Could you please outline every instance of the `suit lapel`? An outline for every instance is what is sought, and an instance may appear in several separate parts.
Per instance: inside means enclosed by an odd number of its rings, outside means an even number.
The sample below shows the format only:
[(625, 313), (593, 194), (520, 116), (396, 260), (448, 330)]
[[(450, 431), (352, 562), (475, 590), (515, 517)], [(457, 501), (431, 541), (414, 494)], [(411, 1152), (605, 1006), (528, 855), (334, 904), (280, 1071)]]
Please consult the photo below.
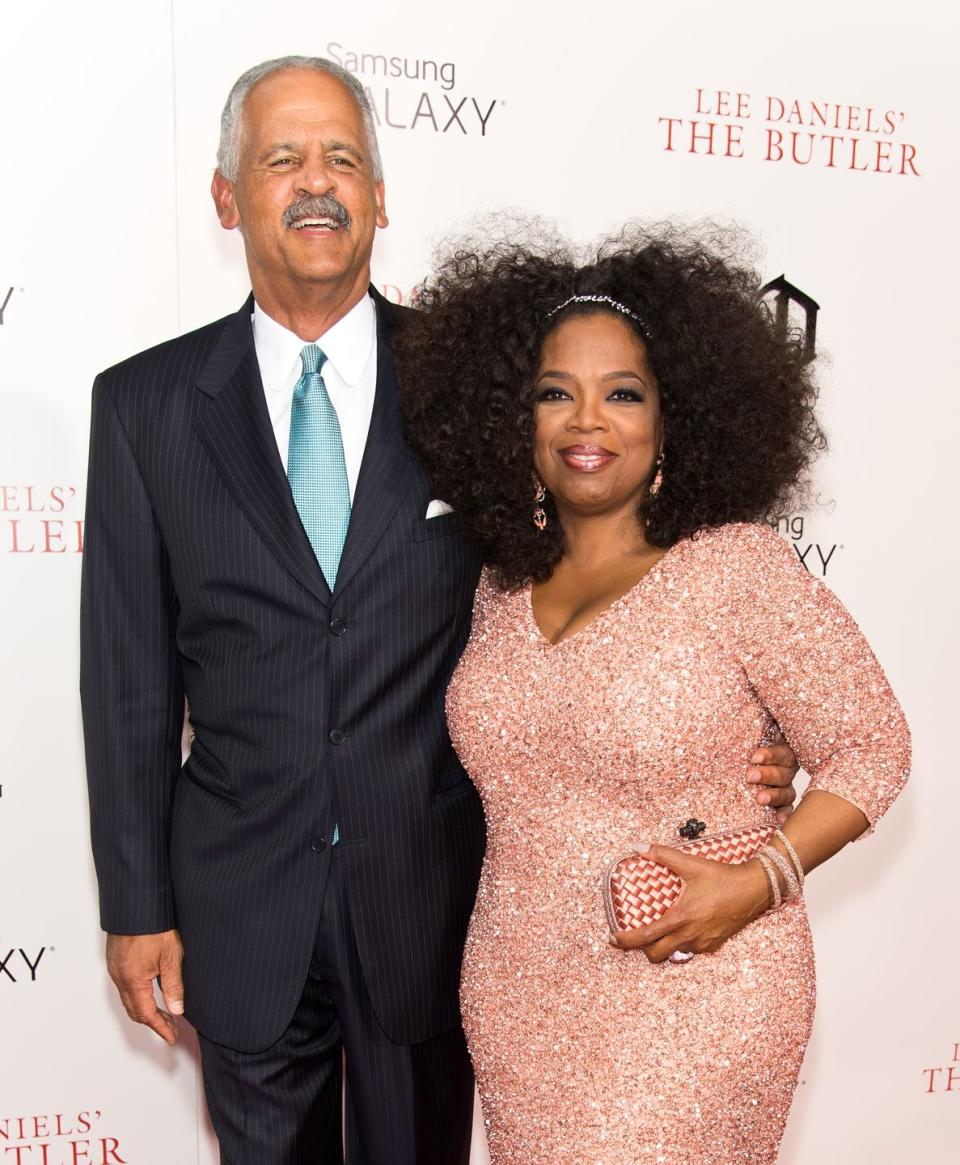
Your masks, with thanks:
[(278, 451), (266, 403), (254, 346), (251, 320), (252, 296), (240, 311), (228, 319), (197, 384), (204, 396), (194, 422), (195, 429), (233, 496), (279, 561), (307, 590), (323, 603), (330, 602), (330, 592), (299, 518)]
[(371, 288), (377, 311), (377, 381), (373, 412), (356, 490), (349, 529), (335, 584), (335, 594), (339, 595), (355, 576), (384, 533), (404, 496), (416, 478), (418, 465), (403, 439), (397, 401), (397, 385), (390, 348), (392, 306)]

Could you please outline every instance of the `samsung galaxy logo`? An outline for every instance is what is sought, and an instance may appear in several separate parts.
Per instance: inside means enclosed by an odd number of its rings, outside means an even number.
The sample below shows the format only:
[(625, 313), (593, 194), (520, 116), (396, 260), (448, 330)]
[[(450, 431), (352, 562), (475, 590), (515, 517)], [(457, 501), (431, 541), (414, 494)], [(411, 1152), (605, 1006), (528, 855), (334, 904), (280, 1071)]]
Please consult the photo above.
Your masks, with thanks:
[(437, 84), (446, 91), (450, 91), (455, 87), (456, 69), (454, 61), (439, 63), (434, 60), (395, 55), (388, 57), (384, 54), (347, 50), (339, 42), (329, 42), (326, 47), (328, 57), (351, 72), (361, 77), (370, 76), (411, 80)]
[(6, 322), (5, 318), (8, 308), (16, 290), (14, 286), (5, 289), (0, 286), (0, 327)]
[(38, 950), (29, 952), (21, 948), (11, 948), (4, 954), (0, 950), (0, 982), (7, 981), (14, 983), (25, 981), (36, 982), (38, 968), (41, 961), (48, 948), (43, 946)]
[(452, 92), (456, 88), (457, 71), (454, 61), (439, 62), (433, 59), (349, 50), (337, 41), (326, 44), (327, 57), (359, 77), (364, 85), (376, 126), (407, 130), (424, 130), (442, 135), (487, 137), (492, 114), (505, 103), (500, 98)]

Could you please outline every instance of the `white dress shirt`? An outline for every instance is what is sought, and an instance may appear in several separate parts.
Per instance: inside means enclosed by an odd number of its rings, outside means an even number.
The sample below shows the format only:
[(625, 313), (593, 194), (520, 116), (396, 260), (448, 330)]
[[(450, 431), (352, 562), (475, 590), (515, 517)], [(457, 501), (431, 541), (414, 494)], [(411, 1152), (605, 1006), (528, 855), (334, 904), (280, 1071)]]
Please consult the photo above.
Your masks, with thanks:
[[(340, 424), (350, 496), (353, 501), (371, 419), (376, 387), (377, 355), (376, 310), (371, 297), (367, 295), (341, 319), (315, 341), (327, 357), (320, 370)], [(301, 351), (307, 342), (270, 317), (259, 305), (255, 303), (252, 318), (255, 347), (267, 405), (284, 470), (287, 466), (293, 390), (302, 373)]]

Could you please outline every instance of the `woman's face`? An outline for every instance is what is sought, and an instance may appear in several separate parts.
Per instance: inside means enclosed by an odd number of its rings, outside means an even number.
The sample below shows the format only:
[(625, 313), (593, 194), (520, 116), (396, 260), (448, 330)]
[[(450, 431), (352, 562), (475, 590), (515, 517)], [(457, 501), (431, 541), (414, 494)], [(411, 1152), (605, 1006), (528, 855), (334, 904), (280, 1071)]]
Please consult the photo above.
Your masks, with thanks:
[(545, 340), (534, 382), (535, 424), (533, 455), (535, 470), (555, 500), (559, 514), (596, 515), (629, 510), (633, 512), (649, 488), (662, 440), (659, 391), (647, 361), (644, 343), (624, 320), (609, 312), (600, 312), (563, 321)]

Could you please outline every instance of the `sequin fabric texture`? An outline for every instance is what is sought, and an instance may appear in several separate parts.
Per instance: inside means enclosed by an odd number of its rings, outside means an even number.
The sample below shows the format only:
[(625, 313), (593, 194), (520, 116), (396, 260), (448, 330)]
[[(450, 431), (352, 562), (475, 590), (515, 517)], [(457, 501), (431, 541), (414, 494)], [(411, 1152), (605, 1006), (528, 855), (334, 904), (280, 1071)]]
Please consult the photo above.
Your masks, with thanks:
[(472, 636), (449, 689), (447, 707), (452, 740), (483, 798), (488, 828), (487, 853), (465, 951), (461, 991), (463, 1018), (479, 1086), (493, 1165), (750, 1165), (775, 1161), (814, 1017), (814, 960), (805, 908), (801, 900), (746, 927), (718, 951), (679, 966), (610, 947), (600, 892), (608, 862), (644, 841), (676, 841), (678, 824), (695, 815), (714, 832), (770, 819), (745, 786), (745, 764), (773, 715), (817, 787), (844, 796), (875, 822), (900, 790), (909, 766), (909, 731), (882, 671), (852, 618), (825, 586), (808, 575), (791, 548), (766, 526), (731, 525), (676, 544), (636, 586), (576, 635), (552, 646), (533, 621), (529, 589), (501, 594), (484, 575), (477, 592)]

